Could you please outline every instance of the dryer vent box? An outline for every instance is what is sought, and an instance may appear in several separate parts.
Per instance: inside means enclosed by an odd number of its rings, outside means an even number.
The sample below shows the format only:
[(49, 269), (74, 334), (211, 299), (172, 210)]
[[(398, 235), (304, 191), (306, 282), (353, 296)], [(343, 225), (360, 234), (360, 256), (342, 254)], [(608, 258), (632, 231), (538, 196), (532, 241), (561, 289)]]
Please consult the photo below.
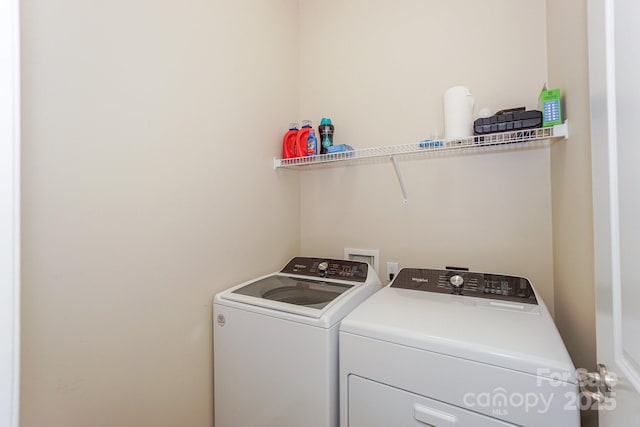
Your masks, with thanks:
[(344, 248), (344, 259), (361, 262), (367, 262), (378, 274), (379, 268), (379, 249), (364, 249), (348, 248)]

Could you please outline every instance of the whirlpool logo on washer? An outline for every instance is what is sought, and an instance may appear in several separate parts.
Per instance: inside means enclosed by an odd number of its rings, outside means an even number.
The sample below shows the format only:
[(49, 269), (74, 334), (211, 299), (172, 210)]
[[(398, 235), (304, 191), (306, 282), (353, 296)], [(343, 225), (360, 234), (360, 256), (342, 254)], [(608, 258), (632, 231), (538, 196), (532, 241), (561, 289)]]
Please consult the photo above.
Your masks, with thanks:
[(222, 327), (225, 326), (226, 322), (226, 319), (224, 315), (223, 314), (219, 314), (217, 317), (217, 321), (218, 325)]
[(415, 282), (422, 283), (428, 283), (428, 279), (426, 278), (412, 277), (411, 280)]

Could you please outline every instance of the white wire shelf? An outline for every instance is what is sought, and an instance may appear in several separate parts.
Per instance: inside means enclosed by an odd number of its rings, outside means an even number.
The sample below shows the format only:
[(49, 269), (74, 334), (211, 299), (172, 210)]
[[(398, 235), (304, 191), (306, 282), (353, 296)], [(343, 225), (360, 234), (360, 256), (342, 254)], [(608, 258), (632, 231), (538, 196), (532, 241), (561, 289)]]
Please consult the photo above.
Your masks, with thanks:
[(337, 153), (285, 159), (274, 159), (274, 169), (281, 168), (298, 168), (327, 163), (350, 161), (361, 159), (384, 157), (393, 157), (395, 162), (395, 156), (451, 150), (461, 150), (510, 144), (526, 144), (535, 141), (568, 138), (568, 126), (566, 122), (564, 124), (543, 128), (530, 129), (452, 139), (418, 142), (414, 143), (366, 148)]

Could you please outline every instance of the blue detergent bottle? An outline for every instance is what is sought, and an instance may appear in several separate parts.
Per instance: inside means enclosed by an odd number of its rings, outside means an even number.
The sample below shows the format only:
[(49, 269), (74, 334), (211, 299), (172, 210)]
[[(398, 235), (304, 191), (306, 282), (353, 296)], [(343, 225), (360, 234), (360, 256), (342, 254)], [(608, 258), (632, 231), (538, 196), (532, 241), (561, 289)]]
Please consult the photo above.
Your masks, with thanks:
[(307, 156), (313, 156), (317, 155), (317, 139), (315, 135), (315, 131), (313, 129), (309, 131), (309, 134), (307, 140)]

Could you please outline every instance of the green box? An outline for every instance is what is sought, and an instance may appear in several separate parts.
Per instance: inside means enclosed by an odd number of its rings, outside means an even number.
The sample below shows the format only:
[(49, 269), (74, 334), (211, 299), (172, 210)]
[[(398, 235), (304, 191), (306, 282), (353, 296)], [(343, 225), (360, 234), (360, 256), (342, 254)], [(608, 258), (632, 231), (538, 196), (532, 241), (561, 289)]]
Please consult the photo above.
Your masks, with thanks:
[(541, 92), (540, 97), (541, 105), (543, 116), (543, 127), (547, 127), (562, 124), (561, 100), (560, 93), (560, 89), (555, 89), (551, 90), (546, 90)]

